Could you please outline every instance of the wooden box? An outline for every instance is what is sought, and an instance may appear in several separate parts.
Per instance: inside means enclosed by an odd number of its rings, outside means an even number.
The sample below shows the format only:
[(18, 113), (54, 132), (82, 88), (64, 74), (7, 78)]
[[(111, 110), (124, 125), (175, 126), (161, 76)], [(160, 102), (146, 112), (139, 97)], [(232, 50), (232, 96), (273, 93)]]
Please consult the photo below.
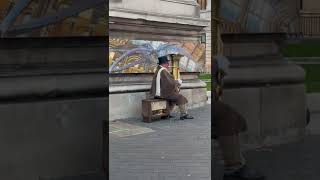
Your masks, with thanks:
[(169, 113), (168, 103), (166, 100), (160, 99), (144, 99), (146, 100), (142, 100), (142, 113), (143, 121), (149, 123), (155, 120), (157, 120), (164, 116), (168, 116), (170, 112)]

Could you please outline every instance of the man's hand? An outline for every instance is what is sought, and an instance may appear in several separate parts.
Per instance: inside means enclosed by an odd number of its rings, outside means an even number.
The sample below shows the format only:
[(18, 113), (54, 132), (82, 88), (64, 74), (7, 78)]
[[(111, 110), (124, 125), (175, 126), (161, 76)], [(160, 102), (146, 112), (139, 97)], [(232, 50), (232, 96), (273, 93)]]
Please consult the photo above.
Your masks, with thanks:
[(183, 80), (179, 79), (177, 81), (179, 84), (180, 87), (182, 85), (182, 81)]
[(179, 92), (180, 92), (180, 89), (182, 84), (182, 80), (181, 79), (177, 79), (179, 80), (176, 80), (177, 84), (176, 91)]

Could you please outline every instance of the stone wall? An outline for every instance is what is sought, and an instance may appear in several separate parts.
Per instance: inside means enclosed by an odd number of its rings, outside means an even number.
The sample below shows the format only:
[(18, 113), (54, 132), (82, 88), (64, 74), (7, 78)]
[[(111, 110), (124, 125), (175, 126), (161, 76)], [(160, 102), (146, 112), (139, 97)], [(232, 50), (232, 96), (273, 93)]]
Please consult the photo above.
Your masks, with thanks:
[(257, 1), (243, 0), (222, 0), (221, 3), (221, 17), (228, 21), (225, 23), (227, 28), (222, 31), (227, 32), (232, 32), (236, 31), (245, 32), (255, 33), (260, 32), (298, 32), (299, 7), (299, 3), (300, 4), (298, 0), (261, 0)]
[[(306, 123), (306, 105), (305, 88), (302, 79), (304, 75), (304, 71), (296, 66), (292, 66), (290, 71), (287, 67), (279, 67), (271, 66), (262, 70), (260, 67), (255, 70), (247, 68), (237, 68), (231, 69), (232, 75), (229, 76), (230, 79), (237, 78), (232, 74), (236, 71), (250, 71), (249, 74), (255, 74), (257, 78), (264, 79), (265, 83), (261, 83), (261, 85), (251, 86), (249, 85), (237, 88), (235, 87), (230, 88), (226, 87), (224, 91), (224, 101), (229, 104), (241, 113), (247, 121), (248, 125), (248, 131), (243, 136), (243, 143), (251, 145), (266, 145), (277, 144), (299, 140), (304, 137), (304, 130)], [(263, 73), (268, 73), (274, 75), (274, 77), (279, 76), (279, 80), (278, 84), (267, 79), (275, 79), (270, 76), (261, 77)], [(287, 76), (281, 73), (281, 71), (293, 73)], [(301, 80), (300, 81), (292, 82), (294, 77)], [(225, 86), (230, 86), (227, 81)], [(258, 71), (262, 71), (264, 72), (259, 74)], [(242, 81), (246, 81), (244, 77)]]
[(119, 1), (115, 0), (114, 1), (110, 1), (109, 6), (109, 17), (116, 17), (134, 19), (142, 19), (152, 21), (183, 24), (195, 25), (199, 25), (203, 23), (200, 18), (200, 9), (198, 4), (193, 0), (123, 0)]
[(0, 45), (1, 72), (0, 77), (0, 112), (1, 116), (0, 125), (1, 136), (0, 141), (0, 167), (4, 170), (0, 174), (0, 179), (13, 180), (36, 179), (54, 179), (69, 176), (77, 176), (88, 173), (103, 174), (103, 148), (105, 144), (103, 140), (103, 122), (107, 117), (108, 100), (106, 92), (106, 65), (104, 60), (105, 50), (105, 38), (99, 37), (70, 37), (68, 38), (0, 38)]
[[(206, 68), (206, 72), (211, 72), (211, 50), (212, 52), (211, 45), (211, 22), (210, 22), (208, 26), (205, 29), (204, 27), (204, 31), (206, 35), (206, 62), (205, 66)], [(211, 5), (211, 0), (207, 1), (207, 7), (206, 9), (201, 11), (201, 17), (204, 19), (211, 21)]]
[[(109, 80), (109, 121), (120, 119), (133, 118), (142, 118), (141, 114), (142, 100), (149, 97), (149, 91), (151, 86), (151, 82), (153, 74), (144, 73), (146, 74), (124, 74), (110, 75)], [(188, 108), (196, 108), (205, 105), (207, 101), (206, 84), (198, 79), (198, 73), (182, 73), (182, 77), (183, 83), (181, 90), (181, 94), (185, 96), (188, 100)], [(175, 108), (174, 111), (178, 111)]]
[(314, 0), (303, 0), (303, 11), (310, 12), (315, 12), (319, 13), (320, 11), (320, 1)]
[[(201, 18), (199, 6), (195, 0), (115, 0), (110, 1), (109, 20), (109, 34), (111, 38), (126, 38), (135, 40), (139, 40), (187, 43), (200, 42), (200, 38), (204, 28), (209, 25), (210, 20)], [(151, 84), (153, 73), (142, 73), (113, 73), (109, 75), (109, 91), (110, 113), (109, 120), (129, 118), (141, 118), (141, 101), (147, 97)], [(182, 78), (184, 82), (182, 86), (181, 93), (187, 97), (189, 101), (189, 108), (199, 107), (205, 104), (207, 100), (206, 91), (206, 84), (198, 79), (197, 73), (182, 73)]]
[(226, 54), (231, 63), (230, 72), (225, 78), (224, 91), (224, 101), (233, 107), (244, 116), (247, 121), (248, 127), (248, 131), (242, 135), (242, 141), (249, 147), (286, 143), (303, 139), (305, 131), (306, 121), (306, 96), (304, 84), (305, 73), (302, 68), (285, 60), (279, 53), (279, 48), (283, 39), (281, 34), (239, 34), (237, 35), (224, 35), (225, 48), (229, 49)]

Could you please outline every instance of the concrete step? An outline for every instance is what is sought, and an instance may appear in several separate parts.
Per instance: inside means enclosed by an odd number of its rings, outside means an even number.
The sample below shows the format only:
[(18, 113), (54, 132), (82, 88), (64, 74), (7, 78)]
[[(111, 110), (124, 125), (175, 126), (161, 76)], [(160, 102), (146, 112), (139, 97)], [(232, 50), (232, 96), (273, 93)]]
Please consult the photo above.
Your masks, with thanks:
[(208, 96), (207, 104), (211, 104), (211, 91), (207, 91), (207, 98)]
[(309, 109), (311, 113), (320, 113), (320, 93), (308, 93), (307, 96), (307, 104)]

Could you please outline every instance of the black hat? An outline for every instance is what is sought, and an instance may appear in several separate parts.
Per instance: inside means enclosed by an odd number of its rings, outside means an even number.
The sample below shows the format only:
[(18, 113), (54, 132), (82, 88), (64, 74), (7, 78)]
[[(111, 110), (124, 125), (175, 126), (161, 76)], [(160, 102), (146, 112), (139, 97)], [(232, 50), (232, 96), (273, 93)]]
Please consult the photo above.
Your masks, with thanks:
[(158, 57), (158, 64), (160, 65), (168, 62), (169, 61), (167, 57), (168, 56), (161, 56), (163, 57)]

